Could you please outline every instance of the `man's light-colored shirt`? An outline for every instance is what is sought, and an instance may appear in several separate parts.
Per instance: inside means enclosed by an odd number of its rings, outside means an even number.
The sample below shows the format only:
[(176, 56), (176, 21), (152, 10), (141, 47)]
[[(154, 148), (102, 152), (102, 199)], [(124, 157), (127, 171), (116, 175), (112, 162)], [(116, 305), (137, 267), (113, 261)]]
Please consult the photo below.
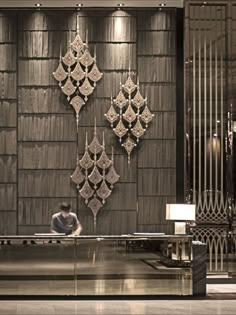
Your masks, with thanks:
[(59, 213), (55, 213), (52, 217), (51, 226), (51, 230), (61, 233), (70, 234), (77, 229), (80, 224), (76, 214), (72, 212), (68, 213), (70, 214), (65, 218), (64, 218), (61, 212), (57, 212)]

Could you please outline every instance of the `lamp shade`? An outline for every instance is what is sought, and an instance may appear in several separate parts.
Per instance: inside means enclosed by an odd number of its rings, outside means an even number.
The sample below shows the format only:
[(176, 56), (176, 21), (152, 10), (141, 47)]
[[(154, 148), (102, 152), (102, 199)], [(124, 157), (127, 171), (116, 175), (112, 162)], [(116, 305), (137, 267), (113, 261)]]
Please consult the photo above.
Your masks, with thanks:
[(166, 219), (169, 220), (189, 221), (194, 221), (195, 219), (196, 208), (195, 204), (166, 204)]

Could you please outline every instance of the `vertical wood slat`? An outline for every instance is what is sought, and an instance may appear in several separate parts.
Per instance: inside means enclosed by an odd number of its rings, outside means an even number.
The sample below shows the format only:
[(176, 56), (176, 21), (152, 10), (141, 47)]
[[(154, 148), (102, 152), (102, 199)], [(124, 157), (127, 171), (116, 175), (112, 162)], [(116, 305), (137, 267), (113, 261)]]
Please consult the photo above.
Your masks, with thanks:
[(38, 31), (45, 30), (43, 31), (54, 30), (76, 30), (76, 20), (75, 16), (76, 16), (75, 10), (65, 10), (63, 11), (59, 10), (37, 11), (30, 11), (26, 10), (21, 12), (18, 15), (19, 22), (18, 27), (19, 32), (23, 30), (30, 31)]
[(16, 130), (14, 129), (6, 129), (0, 128), (0, 154), (6, 155), (5, 154), (9, 155), (13, 154), (13, 155), (17, 153), (17, 147)]
[(175, 196), (176, 192), (176, 170), (174, 169), (139, 169), (138, 178), (138, 195), (141, 196)]
[(90, 235), (96, 234), (101, 235), (110, 235), (112, 230), (113, 235), (129, 234), (136, 232), (136, 211), (101, 211), (97, 218), (97, 228), (95, 234), (93, 223), (93, 216), (89, 209), (85, 210), (79, 211), (78, 216), (80, 221), (84, 223), (84, 229), (85, 229), (84, 233)]
[(139, 205), (138, 218), (138, 222), (139, 224), (150, 225), (154, 224), (157, 225), (163, 225), (167, 224), (166, 219), (166, 215), (165, 211), (167, 202), (168, 203), (174, 203), (176, 202), (176, 198), (171, 196), (171, 197), (164, 196), (156, 197), (158, 196), (152, 197), (148, 196), (150, 197), (139, 197)]
[(138, 55), (152, 56), (155, 55), (175, 56), (176, 54), (176, 32), (172, 31), (168, 31), (164, 30), (166, 31), (154, 31), (150, 32), (146, 31), (142, 31), (138, 32), (138, 46), (137, 51)]
[(0, 184), (0, 216), (2, 210), (15, 210), (17, 209), (16, 202), (16, 185), (14, 184), (9, 184), (5, 183), (7, 184)]
[(0, 12), (0, 43), (12, 43), (16, 41), (16, 12), (4, 12)]
[(56, 86), (58, 83), (53, 77), (52, 73), (55, 71), (58, 65), (58, 60), (33, 59), (21, 60), (18, 59), (18, 81), (20, 86)]
[(16, 71), (17, 67), (16, 62), (16, 13), (11, 11), (7, 12), (0, 12), (0, 93), (0, 155), (8, 155), (6, 156), (0, 156), (0, 235), (13, 235), (17, 234), (17, 152), (17, 134), (16, 130), (17, 122), (17, 104), (16, 100), (17, 96), (16, 89)]
[(139, 150), (138, 163), (138, 167), (141, 168), (175, 168), (176, 166), (176, 141), (175, 139), (173, 140), (145, 140), (141, 145)]
[(75, 118), (73, 114), (66, 115), (56, 114), (50, 115), (29, 115), (25, 116), (21, 114), (18, 119), (18, 140), (21, 141), (76, 141), (76, 135)]
[(71, 169), (71, 173), (74, 168), (76, 163), (76, 147), (75, 143), (71, 142), (68, 143), (64, 142), (48, 142), (50, 143), (42, 142), (22, 142), (18, 144), (18, 168), (21, 169), (67, 169)]
[(0, 42), (0, 54), (1, 58), (0, 67), (0, 71), (16, 71), (16, 49), (15, 44), (1, 44)]
[(76, 198), (19, 198), (18, 203), (18, 225), (47, 225), (49, 226), (51, 222), (51, 218), (54, 213), (59, 212), (59, 205), (62, 201), (67, 202), (71, 204), (72, 210), (74, 213), (76, 210)]
[(16, 127), (17, 119), (17, 106), (15, 101), (0, 101), (0, 127)]
[(27, 87), (22, 88), (18, 88), (18, 114), (25, 113), (30, 113), (34, 114), (41, 113), (70, 113), (74, 113), (71, 105), (69, 105), (65, 95), (61, 91), (60, 87), (51, 88), (47, 87), (45, 88)]
[(75, 188), (70, 179), (71, 171), (69, 170), (18, 170), (18, 196), (21, 197), (65, 197), (76, 197), (76, 192)]
[[(138, 17), (138, 68), (141, 90), (147, 98), (150, 104), (150, 108), (155, 114), (154, 118), (146, 132), (141, 143), (138, 158), (138, 224), (137, 229), (141, 232), (173, 232), (172, 226), (165, 220), (165, 206), (167, 202), (176, 202), (176, 44), (176, 27), (173, 23), (173, 19), (176, 24), (176, 13), (168, 11), (159, 12), (144, 12), (148, 18), (145, 20), (143, 15)], [(175, 18), (171, 19), (172, 14), (175, 14)]]
[(145, 31), (168, 30), (173, 30), (173, 32), (176, 28), (176, 11), (175, 9), (171, 9), (169, 10), (158, 11), (154, 10), (145, 10), (145, 12), (139, 12), (138, 14), (137, 27), (138, 31), (147, 30)]
[(170, 111), (174, 112), (176, 109), (176, 87), (175, 83), (171, 84), (167, 84), (165, 82), (161, 83), (152, 84), (148, 83), (140, 83), (140, 92), (147, 97), (148, 106), (151, 111), (155, 111), (159, 112), (161, 111), (165, 112)]
[(12, 212), (6, 211), (0, 211), (0, 218), (1, 216), (0, 225), (0, 235), (16, 235), (17, 233), (17, 218), (16, 211), (10, 211)]
[(3, 183), (11, 183), (16, 182), (17, 178), (16, 173), (17, 175), (17, 161), (15, 156), (0, 156), (0, 182)]
[(16, 73), (14, 73), (0, 72), (0, 99), (16, 99), (17, 95), (16, 94)]

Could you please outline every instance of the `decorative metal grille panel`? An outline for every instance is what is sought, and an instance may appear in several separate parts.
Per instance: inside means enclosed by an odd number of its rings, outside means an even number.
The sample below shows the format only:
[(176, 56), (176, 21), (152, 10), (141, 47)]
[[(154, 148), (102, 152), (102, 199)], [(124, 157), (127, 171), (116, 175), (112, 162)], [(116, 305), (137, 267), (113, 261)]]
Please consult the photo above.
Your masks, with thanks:
[(96, 129), (96, 121), (95, 123), (94, 132), (94, 136), (90, 144), (88, 146), (87, 134), (86, 132), (85, 151), (83, 156), (81, 159), (77, 158), (77, 164), (76, 168), (74, 172), (71, 176), (72, 181), (76, 184), (79, 193), (85, 201), (85, 203), (91, 210), (93, 214), (94, 218), (94, 230), (96, 230), (96, 220), (98, 211), (102, 208), (105, 203), (106, 199), (111, 195), (114, 184), (118, 181), (120, 176), (116, 172), (114, 167), (114, 163), (113, 150), (111, 159), (109, 159), (105, 151), (105, 145), (104, 132), (103, 135), (103, 144), (101, 145), (98, 139)]
[(106, 119), (109, 121), (114, 132), (119, 138), (119, 141), (126, 151), (128, 155), (128, 163), (130, 163), (130, 156), (134, 148), (138, 144), (139, 140), (145, 133), (149, 123), (152, 121), (154, 114), (151, 113), (147, 105), (147, 99), (142, 96), (139, 90), (139, 81), (136, 85), (132, 79), (129, 70), (129, 75), (125, 83), (123, 84), (120, 83), (120, 90), (118, 94), (114, 100), (111, 96), (111, 105), (108, 111), (105, 115)]
[(202, 242), (207, 244), (207, 247), (209, 255), (209, 271), (222, 271), (225, 269), (224, 262), (224, 254), (228, 252), (228, 228), (226, 227), (197, 227), (193, 228), (193, 236), (194, 240)]
[(93, 92), (97, 82), (101, 79), (103, 74), (98, 69), (96, 62), (96, 51), (93, 58), (88, 47), (88, 41), (86, 37), (86, 43), (83, 42), (79, 34), (78, 23), (78, 15), (77, 17), (77, 31), (76, 36), (72, 42), (70, 40), (68, 50), (63, 58), (60, 51), (60, 59), (59, 64), (57, 68), (53, 74), (54, 78), (58, 81), (62, 91), (67, 97), (67, 99), (70, 103), (74, 109), (76, 114), (76, 118), (77, 130), (78, 130), (79, 119), (79, 115), (80, 111), (85, 104), (89, 97)]
[[(188, 105), (188, 114), (186, 140), (187, 146), (187, 172), (189, 188), (189, 201), (195, 203), (197, 207), (197, 211), (196, 218), (198, 223), (215, 223), (222, 224), (228, 222), (229, 192), (232, 185), (228, 162), (231, 158), (231, 152), (229, 139), (231, 131), (230, 120), (230, 108), (227, 108), (226, 73), (226, 51), (227, 47), (226, 38), (226, 5), (203, 5), (199, 4), (189, 6), (189, 17), (190, 21), (188, 25), (188, 48), (186, 51), (186, 101)], [(229, 125), (227, 127), (227, 111)]]

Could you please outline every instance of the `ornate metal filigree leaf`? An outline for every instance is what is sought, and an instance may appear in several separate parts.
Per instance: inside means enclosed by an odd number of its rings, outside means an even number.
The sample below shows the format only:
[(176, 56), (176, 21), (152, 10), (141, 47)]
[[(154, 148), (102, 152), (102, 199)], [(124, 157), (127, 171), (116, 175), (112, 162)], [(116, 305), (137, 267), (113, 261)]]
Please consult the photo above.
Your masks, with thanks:
[(86, 48), (83, 54), (79, 59), (79, 61), (83, 66), (87, 67), (91, 66), (94, 62), (94, 58), (91, 55), (88, 49), (89, 48)]
[(94, 135), (94, 137), (92, 141), (88, 147), (91, 153), (96, 154), (100, 153), (102, 151), (103, 147), (100, 143), (96, 135)]
[(136, 144), (132, 138), (131, 139), (130, 134), (128, 137), (122, 145), (125, 149), (128, 155), (128, 160), (130, 163), (130, 156), (132, 151), (136, 145)]
[(105, 180), (104, 179), (101, 185), (97, 191), (97, 194), (102, 200), (103, 205), (105, 203), (105, 199), (106, 199), (110, 196), (111, 192), (111, 191), (107, 185)]
[(82, 158), (79, 162), (80, 166), (85, 169), (89, 169), (90, 168), (94, 165), (94, 161), (91, 158), (89, 153), (87, 152), (89, 151), (85, 151), (85, 152)]
[(111, 184), (111, 188), (113, 188), (113, 185), (118, 181), (120, 177), (115, 170), (114, 166), (112, 165), (109, 170), (107, 174), (106, 175), (106, 181), (110, 183)]
[(81, 160), (77, 157), (77, 166), (75, 171), (71, 177), (73, 181), (77, 184), (78, 191), (85, 200), (85, 202), (92, 211), (94, 216), (94, 228), (96, 228), (96, 217), (97, 213), (102, 206), (105, 202), (106, 198), (108, 198), (112, 192), (113, 184), (118, 181), (119, 177), (114, 168), (113, 161), (113, 148), (112, 151), (112, 159), (110, 160), (107, 155), (105, 151), (105, 145), (104, 132), (103, 135), (103, 146), (98, 141), (96, 129), (96, 122), (95, 120), (94, 136), (92, 141), (88, 147), (87, 134), (86, 132), (85, 150), (84, 154)]
[(117, 96), (114, 100), (114, 103), (121, 109), (127, 104), (127, 100), (124, 95), (122, 91), (120, 91)]
[(73, 174), (71, 176), (72, 181), (77, 185), (78, 185), (82, 184), (85, 179), (85, 177), (81, 170), (80, 166), (78, 165), (75, 170)]
[(79, 34), (77, 34), (75, 38), (71, 44), (72, 49), (77, 52), (78, 56), (84, 48), (85, 45), (84, 44)]
[(146, 105), (141, 115), (140, 116), (142, 120), (146, 125), (147, 128), (148, 123), (153, 119), (154, 115), (155, 114), (152, 114), (147, 106)]
[(94, 187), (96, 190), (97, 184), (101, 182), (103, 178), (98, 169), (96, 165), (95, 165), (91, 173), (88, 177), (91, 183), (92, 183), (96, 186)]
[(130, 76), (129, 74), (129, 76), (123, 87), (124, 87), (124, 90), (129, 94), (130, 94), (136, 89), (137, 85), (136, 86)]
[(94, 86), (95, 86), (97, 81), (99, 81), (102, 77), (103, 74), (100, 72), (98, 68), (96, 63), (95, 62), (91, 70), (88, 74), (88, 78), (92, 81), (94, 82)]
[(146, 129), (143, 128), (142, 124), (141, 124), (139, 119), (138, 119), (134, 127), (134, 128), (131, 129), (132, 133), (137, 139), (137, 142), (141, 136), (142, 137), (146, 130)]
[[(59, 85), (62, 89), (63, 93), (67, 95), (68, 102), (74, 96), (82, 96), (86, 102), (89, 95), (91, 95), (97, 82), (102, 78), (102, 73), (100, 72), (96, 63), (96, 57), (92, 57), (89, 50), (87, 41), (86, 39), (86, 44), (84, 44), (79, 34), (79, 29), (77, 28), (77, 32), (76, 36), (70, 45), (68, 50), (64, 57), (61, 58), (61, 48), (60, 51), (60, 61), (58, 66), (53, 75), (56, 80), (59, 81)], [(79, 120), (78, 113), (81, 108), (80, 103), (76, 103), (74, 108), (77, 108), (76, 113), (76, 117), (77, 133), (78, 131), (78, 124)], [(78, 27), (78, 14), (77, 16), (77, 25)]]
[(88, 182), (88, 180), (85, 180), (85, 182), (81, 189), (79, 191), (81, 196), (85, 199), (85, 203), (87, 204), (88, 203), (88, 199), (93, 196), (94, 192), (94, 191), (91, 187)]
[(79, 62), (78, 62), (75, 67), (71, 73), (71, 77), (75, 80), (78, 81), (82, 81), (80, 80), (84, 79), (85, 75), (85, 73), (82, 68)]
[(100, 168), (105, 169), (106, 169), (111, 165), (111, 161), (108, 157), (105, 151), (103, 151), (100, 157), (97, 162), (97, 164)]
[(53, 75), (56, 80), (60, 82), (59, 84), (61, 87), (61, 82), (65, 80), (66, 79), (68, 74), (65, 70), (61, 62), (60, 62), (55, 72), (53, 72)]
[(121, 119), (115, 128), (113, 128), (113, 129), (115, 133), (120, 139), (121, 142), (121, 138), (127, 133), (128, 129), (126, 128), (125, 127)]
[(73, 98), (70, 103), (73, 107), (75, 111), (75, 112), (79, 114), (80, 111), (82, 107), (85, 103), (83, 99), (81, 97), (77, 95), (78, 96), (73, 97)]
[(98, 212), (103, 205), (100, 201), (95, 195), (93, 198), (93, 199), (90, 200), (88, 204), (88, 206), (92, 211), (94, 216), (96, 216)]
[(111, 106), (108, 111), (105, 115), (105, 116), (110, 123), (111, 123), (111, 124), (113, 128), (113, 123), (118, 119), (119, 113), (118, 115), (114, 108), (112, 104), (111, 105)]
[(66, 56), (62, 57), (63, 63), (69, 67), (70, 67), (75, 64), (76, 60), (76, 59), (71, 49), (69, 49), (65, 55)]
[(80, 93), (85, 96), (85, 100), (89, 99), (87, 97), (88, 95), (89, 97), (90, 93), (91, 95), (94, 89), (90, 83), (87, 77), (86, 77), (83, 83), (79, 88)]
[(70, 96), (75, 93), (76, 88), (73, 84), (71, 80), (70, 76), (69, 76), (64, 86), (62, 86), (62, 90), (64, 94), (68, 96), (67, 99), (70, 100)]
[(127, 109), (123, 115), (124, 119), (129, 123), (129, 127), (131, 127), (131, 123), (136, 120), (136, 114), (133, 109), (131, 105), (129, 103), (129, 105)]
[[(123, 86), (120, 82), (121, 89), (118, 94), (114, 100), (113, 100), (117, 107), (113, 107), (113, 101), (109, 110), (105, 115), (108, 121), (109, 121), (114, 132), (119, 138), (122, 145), (125, 149), (128, 154), (128, 162), (130, 162), (130, 156), (133, 149), (139, 141), (145, 132), (148, 126), (147, 124), (152, 120), (153, 115), (150, 111), (147, 106), (147, 99), (142, 96), (139, 90), (139, 81), (136, 85), (131, 78), (130, 72), (128, 78)], [(133, 100), (132, 98), (132, 94), (134, 94)], [(146, 124), (144, 127), (144, 123)]]
[(139, 90), (138, 90), (135, 96), (132, 101), (132, 102), (137, 109), (139, 109), (144, 105), (145, 101), (145, 100), (141, 94)]

